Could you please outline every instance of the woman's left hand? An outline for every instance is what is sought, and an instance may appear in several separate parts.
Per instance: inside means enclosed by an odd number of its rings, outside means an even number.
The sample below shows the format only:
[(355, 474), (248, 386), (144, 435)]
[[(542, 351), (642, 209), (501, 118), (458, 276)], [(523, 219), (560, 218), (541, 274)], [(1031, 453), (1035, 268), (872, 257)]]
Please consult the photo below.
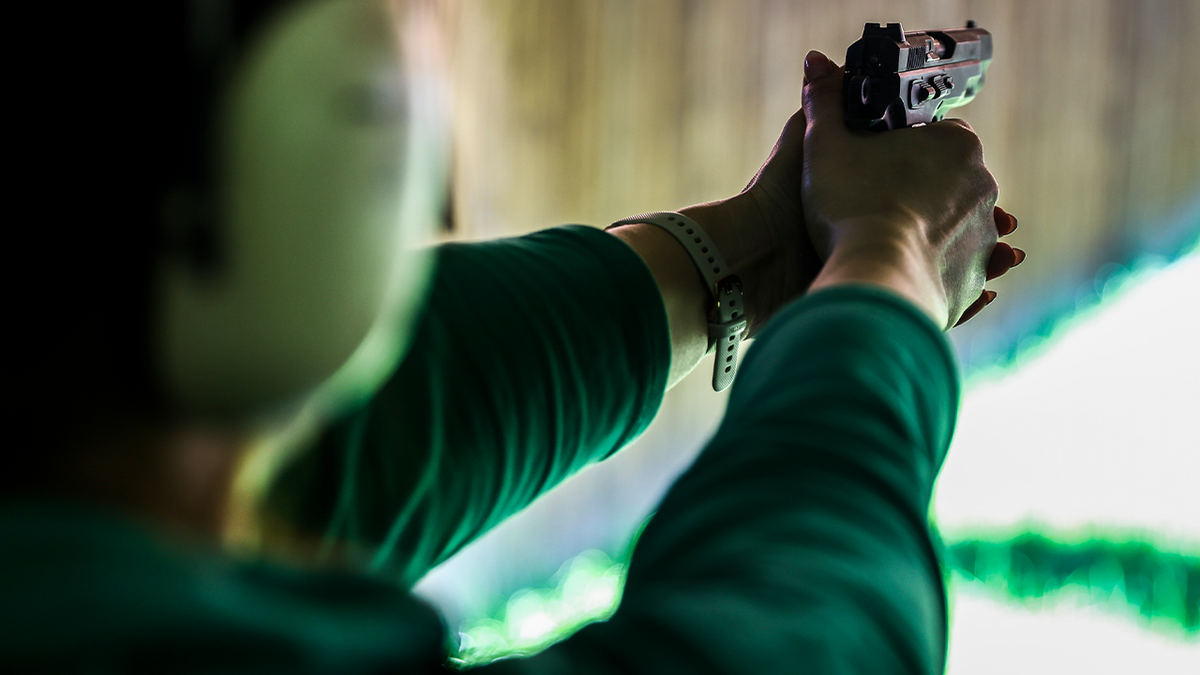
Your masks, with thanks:
[(704, 228), (741, 282), (747, 310), (748, 328), (747, 337), (753, 337), (778, 310), (794, 299), (804, 294), (821, 268), (822, 262), (811, 243), (805, 227), (801, 198), (805, 120), (802, 110), (788, 120), (772, 152), (758, 172), (742, 192), (728, 199), (689, 207), (679, 210)]

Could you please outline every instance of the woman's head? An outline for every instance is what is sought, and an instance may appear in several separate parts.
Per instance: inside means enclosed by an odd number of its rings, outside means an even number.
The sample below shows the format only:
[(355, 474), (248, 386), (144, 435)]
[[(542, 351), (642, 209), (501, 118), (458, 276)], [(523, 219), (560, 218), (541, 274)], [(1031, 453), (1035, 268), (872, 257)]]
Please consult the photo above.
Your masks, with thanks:
[(16, 380), (24, 398), (18, 412), (36, 445), (70, 444), (68, 438), (116, 419), (208, 417), (235, 423), (317, 394), (327, 408), (343, 405), (372, 390), (401, 357), (427, 282), (431, 260), (418, 250), (436, 221), (444, 187), (446, 132), (427, 7), (420, 3), (337, 0), (313, 2), (194, 1), (126, 6), (89, 4), (67, 18), (34, 8), (24, 26), (62, 26), (61, 32), (36, 32), (21, 75), (22, 182), (16, 187), (29, 212), (9, 250), (32, 270), (17, 286), (24, 372)]

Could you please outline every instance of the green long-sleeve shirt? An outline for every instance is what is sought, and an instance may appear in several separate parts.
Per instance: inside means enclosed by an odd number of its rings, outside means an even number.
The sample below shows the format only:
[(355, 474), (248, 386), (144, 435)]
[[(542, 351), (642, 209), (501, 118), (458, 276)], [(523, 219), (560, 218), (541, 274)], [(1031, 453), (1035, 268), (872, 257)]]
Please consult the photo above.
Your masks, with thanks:
[[(429, 305), (408, 358), (370, 404), (335, 423), (271, 495), (273, 507), (362, 564), (363, 572), (308, 572), (226, 559), (215, 550), (182, 548), (111, 514), (76, 504), (22, 502), (0, 506), (0, 609), (0, 664), (93, 672), (420, 672), (437, 669), (444, 659), (444, 632), (434, 612), (407, 593), (405, 585), (577, 469), (614, 452), (644, 429), (660, 405), (670, 360), (666, 315), (653, 280), (638, 256), (610, 234), (569, 226), (507, 241), (443, 247)], [(925, 520), (932, 482), (950, 440), (958, 393), (954, 364), (940, 331), (913, 306), (881, 290), (842, 287), (817, 293), (786, 308), (764, 331), (742, 365), (722, 427), (691, 469), (672, 488), (635, 548), (621, 608), (610, 621), (592, 626), (536, 657), (487, 665), (495, 673), (657, 673), (686, 672), (937, 673), (942, 669), (946, 625), (941, 583)]]

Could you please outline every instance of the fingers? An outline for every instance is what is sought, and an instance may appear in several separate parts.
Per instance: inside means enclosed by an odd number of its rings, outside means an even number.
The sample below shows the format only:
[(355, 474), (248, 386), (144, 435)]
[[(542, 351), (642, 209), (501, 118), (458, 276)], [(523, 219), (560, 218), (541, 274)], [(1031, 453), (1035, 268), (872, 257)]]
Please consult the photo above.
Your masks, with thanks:
[(838, 70), (837, 66), (821, 52), (816, 50), (812, 50), (806, 55), (804, 65), (804, 84), (806, 85), (815, 80), (822, 78), (831, 74)]
[(994, 220), (996, 224), (998, 233), (1002, 237), (1010, 234), (1017, 229), (1018, 223), (1017, 219), (999, 206), (994, 206)]
[(987, 305), (994, 301), (997, 295), (996, 291), (984, 290), (976, 301), (965, 310), (955, 325), (956, 327), (961, 325), (975, 316)]
[[(1013, 247), (1006, 243), (998, 242), (993, 250), (986, 267), (986, 279), (991, 280), (1005, 274), (1008, 270), (1021, 264), (1026, 258), (1025, 251)], [(998, 235), (1002, 237), (1010, 235), (1018, 226), (1017, 219), (997, 205), (993, 210), (994, 220)]]
[(1023, 250), (1012, 247), (1006, 243), (1000, 242), (994, 248), (986, 267), (986, 279), (990, 281), (1006, 273), (1012, 268), (1021, 264), (1027, 256)]
[[(743, 190), (744, 192), (750, 189), (775, 167), (784, 167), (784, 172), (793, 167), (799, 168), (803, 158), (803, 144), (807, 126), (804, 108), (800, 107), (787, 121), (780, 136), (770, 154), (759, 170)], [(808, 78), (807, 73), (810, 68), (806, 58), (804, 84), (808, 85)], [(800, 180), (798, 175), (795, 180)]]
[(1014, 249), (1007, 244), (1002, 242), (997, 244), (993, 250), (986, 267), (986, 280), (990, 281), (1004, 274), (1016, 264), (1017, 256)]
[(842, 70), (821, 53), (817, 51), (810, 51), (806, 57), (805, 64), (804, 110), (807, 120), (814, 126), (842, 126), (844, 115), (842, 95)]
[(793, 165), (802, 160), (803, 146), (806, 124), (804, 110), (800, 109), (787, 121), (780, 137), (768, 160), (769, 163), (777, 158), (787, 165)]
[[(1025, 251), (1003, 242), (997, 242), (989, 258), (986, 268), (986, 279), (990, 281), (1003, 275), (1013, 268), (1021, 264), (1027, 258)], [(1009, 235), (1017, 229), (1018, 223), (1017, 219), (999, 206), (994, 206), (993, 215), (998, 235), (1002, 237)], [(995, 299), (996, 291), (984, 290), (976, 301), (965, 310), (962, 316), (955, 325), (960, 325), (977, 315), (984, 307)]]

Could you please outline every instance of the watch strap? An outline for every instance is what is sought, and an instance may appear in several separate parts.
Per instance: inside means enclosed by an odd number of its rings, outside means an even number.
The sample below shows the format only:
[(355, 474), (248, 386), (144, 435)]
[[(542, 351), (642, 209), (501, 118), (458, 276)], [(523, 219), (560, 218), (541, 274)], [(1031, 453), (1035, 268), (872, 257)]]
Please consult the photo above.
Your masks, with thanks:
[(715, 391), (721, 391), (732, 383), (736, 370), (740, 346), (747, 326), (741, 282), (732, 272), (708, 234), (696, 223), (682, 214), (671, 212), (657, 212), (633, 216), (614, 222), (609, 228), (630, 224), (647, 223), (666, 230), (684, 246), (698, 269), (714, 301), (707, 313), (708, 323), (708, 352), (716, 351), (712, 384)]

